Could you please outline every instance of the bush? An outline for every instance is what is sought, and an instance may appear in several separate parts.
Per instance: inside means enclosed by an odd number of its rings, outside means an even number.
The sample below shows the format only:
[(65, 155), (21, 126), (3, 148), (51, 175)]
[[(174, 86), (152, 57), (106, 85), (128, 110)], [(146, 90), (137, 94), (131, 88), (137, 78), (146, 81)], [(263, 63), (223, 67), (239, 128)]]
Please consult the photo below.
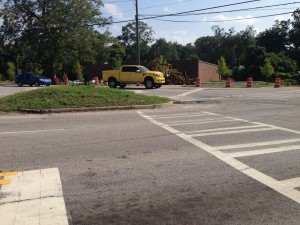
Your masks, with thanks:
[(287, 80), (292, 79), (292, 75), (288, 73), (281, 73), (277, 72), (275, 73), (271, 76), (271, 80), (274, 82), (276, 77), (280, 77), (282, 81), (283, 80)]
[(282, 85), (287, 86), (297, 85), (298, 84), (297, 80), (291, 79), (287, 79), (282, 81)]
[[(234, 69), (233, 67), (232, 74), (232, 78), (236, 81), (243, 81), (247, 80), (247, 75), (246, 77), (245, 69), (240, 67), (235, 67)], [(251, 77), (251, 75), (248, 76)]]
[(293, 80), (296, 80), (297, 84), (299, 84), (300, 86), (300, 74), (293, 74), (292, 77)]
[(16, 73), (16, 68), (13, 62), (8, 62), (7, 64), (8, 68), (7, 72), (8, 76), (8, 78), (10, 81), (14, 81)]

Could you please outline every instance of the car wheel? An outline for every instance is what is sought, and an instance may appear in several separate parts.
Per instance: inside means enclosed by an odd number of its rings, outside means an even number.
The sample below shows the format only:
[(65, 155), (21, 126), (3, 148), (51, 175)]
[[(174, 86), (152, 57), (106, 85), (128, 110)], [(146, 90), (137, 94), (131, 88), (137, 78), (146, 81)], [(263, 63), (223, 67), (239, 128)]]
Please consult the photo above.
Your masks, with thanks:
[(19, 88), (20, 87), (24, 85), (22, 83), (18, 83)]
[(108, 81), (108, 84), (110, 88), (116, 88), (117, 87), (117, 83), (116, 79), (112, 78), (111, 77)]
[(126, 84), (125, 83), (121, 83), (120, 86), (120, 88), (125, 88), (126, 86)]
[(154, 83), (152, 79), (146, 79), (144, 84), (147, 89), (152, 89), (154, 87)]
[(40, 86), (39, 82), (35, 82), (35, 86)]
[(29, 86), (33, 86), (33, 84), (29, 84)]

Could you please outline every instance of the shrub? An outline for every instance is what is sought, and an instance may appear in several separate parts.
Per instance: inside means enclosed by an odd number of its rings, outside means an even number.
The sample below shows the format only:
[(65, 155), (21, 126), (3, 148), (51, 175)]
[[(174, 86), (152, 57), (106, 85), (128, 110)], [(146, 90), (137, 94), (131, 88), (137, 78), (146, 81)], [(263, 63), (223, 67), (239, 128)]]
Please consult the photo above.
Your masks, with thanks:
[(7, 72), (8, 76), (8, 78), (11, 82), (12, 81), (15, 79), (16, 72), (16, 68), (13, 62), (8, 62), (7, 64), (8, 68)]

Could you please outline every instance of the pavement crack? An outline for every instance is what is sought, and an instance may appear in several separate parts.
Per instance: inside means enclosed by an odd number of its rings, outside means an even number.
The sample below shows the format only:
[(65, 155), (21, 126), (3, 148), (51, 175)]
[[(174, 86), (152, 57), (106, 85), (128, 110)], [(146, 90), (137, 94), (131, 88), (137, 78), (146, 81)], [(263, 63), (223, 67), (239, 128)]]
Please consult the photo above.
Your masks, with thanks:
[(64, 197), (61, 195), (52, 195), (50, 196), (46, 196), (38, 198), (26, 199), (14, 201), (0, 203), (0, 206), (10, 204), (19, 203), (29, 201), (41, 200), (42, 199), (51, 198)]

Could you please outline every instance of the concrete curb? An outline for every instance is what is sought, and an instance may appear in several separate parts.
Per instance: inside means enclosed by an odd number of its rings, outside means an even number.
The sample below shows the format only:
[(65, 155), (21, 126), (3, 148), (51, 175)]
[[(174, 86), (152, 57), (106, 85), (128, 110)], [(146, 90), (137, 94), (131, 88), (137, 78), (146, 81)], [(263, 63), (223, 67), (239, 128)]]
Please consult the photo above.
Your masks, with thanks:
[(18, 112), (26, 113), (31, 114), (38, 114), (57, 113), (77, 112), (83, 112), (98, 111), (102, 111), (121, 110), (128, 110), (147, 109), (154, 109), (168, 107), (173, 105), (173, 101), (172, 101), (168, 103), (159, 104), (147, 105), (139, 105), (125, 106), (121, 106), (101, 107), (90, 107), (74, 108), (70, 108), (50, 109), (18, 109)]

